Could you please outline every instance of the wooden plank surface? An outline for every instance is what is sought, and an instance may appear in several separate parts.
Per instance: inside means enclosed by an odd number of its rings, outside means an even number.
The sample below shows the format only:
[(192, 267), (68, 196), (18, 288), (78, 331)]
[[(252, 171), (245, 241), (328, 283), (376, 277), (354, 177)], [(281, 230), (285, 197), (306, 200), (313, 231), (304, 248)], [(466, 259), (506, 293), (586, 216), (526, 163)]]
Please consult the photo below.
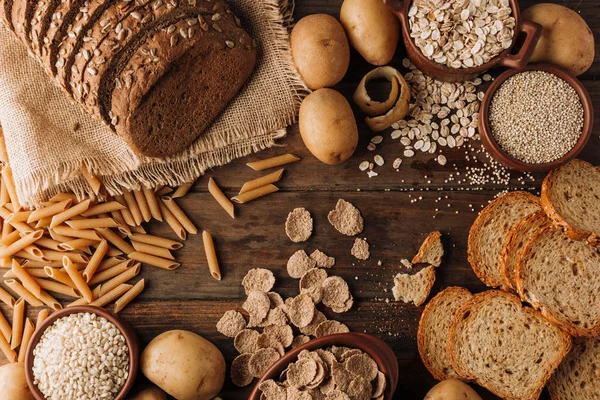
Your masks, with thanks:
[[(229, 365), (236, 354), (231, 340), (217, 333), (214, 325), (227, 309), (240, 309), (244, 296), (241, 280), (248, 269), (258, 267), (271, 269), (278, 279), (275, 289), (285, 297), (298, 294), (298, 281), (287, 276), (286, 261), (299, 248), (310, 252), (318, 248), (337, 259), (336, 266), (328, 272), (347, 279), (357, 304), (349, 313), (335, 315), (326, 310), (327, 315), (347, 324), (354, 331), (371, 333), (386, 341), (396, 353), (400, 367), (400, 381), (396, 399), (421, 399), (435, 381), (422, 365), (416, 347), (416, 332), (422, 308), (391, 301), (392, 276), (401, 271), (400, 260), (414, 255), (424, 237), (432, 230), (443, 231), (447, 254), (442, 267), (438, 269), (434, 293), (447, 286), (460, 285), (476, 292), (486, 289), (472, 271), (466, 259), (467, 234), (478, 211), (504, 189), (525, 189), (537, 194), (544, 174), (536, 174), (533, 180), (519, 173), (512, 173), (510, 184), (489, 183), (474, 187), (459, 181), (464, 179), (467, 168), (481, 166), (486, 161), (477, 142), (470, 151), (481, 162), (465, 161), (465, 149), (444, 149), (449, 163), (442, 167), (428, 154), (418, 154), (412, 159), (406, 159), (397, 173), (391, 166), (393, 159), (401, 155), (402, 146), (384, 133), (384, 141), (374, 154), (365, 148), (374, 134), (359, 120), (360, 140), (358, 149), (350, 161), (340, 166), (327, 166), (318, 161), (304, 148), (296, 127), (290, 128), (289, 136), (277, 147), (211, 171), (197, 182), (188, 195), (178, 202), (199, 228), (208, 230), (214, 236), (223, 272), (223, 280), (219, 283), (209, 276), (200, 236), (191, 236), (176, 256), (182, 265), (177, 271), (170, 272), (145, 266), (142, 272), (148, 287), (138, 300), (124, 311), (123, 315), (136, 329), (145, 344), (162, 331), (173, 329), (189, 329), (214, 342), (223, 352)], [(245, 166), (245, 162), (291, 151), (302, 157), (302, 161), (288, 166), (276, 194), (236, 208), (237, 218), (232, 221), (212, 199), (205, 188), (209, 177), (215, 177), (228, 196), (236, 193), (244, 182), (262, 175)], [(338, 234), (325, 218), (340, 197), (350, 201), (360, 209), (365, 219), (365, 230), (359, 237), (366, 237), (371, 245), (371, 259), (359, 262), (349, 254), (354, 239)], [(315, 232), (307, 243), (294, 244), (285, 236), (284, 223), (287, 215), (294, 207), (306, 207), (315, 219)], [(597, 0), (555, 1), (575, 9), (587, 20), (598, 39), (600, 30), (600, 7)], [(339, 14), (340, 0), (296, 0), (295, 18), (315, 13)], [(350, 71), (336, 88), (349, 98), (361, 77), (372, 68), (353, 51)], [(595, 104), (600, 104), (600, 64), (596, 63), (581, 79), (588, 90)], [(600, 123), (597, 117), (594, 135), (581, 157), (600, 166)], [(363, 160), (371, 160), (375, 153), (383, 156), (387, 164), (376, 169), (380, 176), (369, 179), (357, 166)], [(237, 389), (228, 378), (221, 397), (225, 399), (244, 399), (250, 388)], [(151, 233), (175, 238), (166, 225), (153, 223), (148, 227)], [(404, 52), (401, 45), (392, 65), (399, 67)], [(520, 2), (523, 8), (537, 2), (528, 0)], [(481, 389), (484, 399), (496, 398)], [(30, 307), (27, 312), (33, 317), (38, 310)], [(8, 316), (6, 307), (1, 306), (2, 311)]]

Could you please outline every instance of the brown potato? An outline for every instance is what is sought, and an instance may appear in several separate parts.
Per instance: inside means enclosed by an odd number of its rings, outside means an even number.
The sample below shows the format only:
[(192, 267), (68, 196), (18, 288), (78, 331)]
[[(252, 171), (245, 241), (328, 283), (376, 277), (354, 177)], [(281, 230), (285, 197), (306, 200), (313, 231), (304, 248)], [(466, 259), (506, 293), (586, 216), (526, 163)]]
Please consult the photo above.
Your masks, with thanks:
[(434, 386), (425, 396), (424, 400), (482, 400), (480, 396), (467, 384), (457, 379), (449, 379), (441, 382)]
[(0, 367), (0, 398), (15, 400), (35, 400), (35, 398), (29, 389), (26, 380), (24, 363), (9, 363)]
[(594, 36), (588, 25), (578, 13), (562, 5), (546, 3), (542, 3), (531, 6), (523, 12), (523, 18), (537, 23), (543, 26), (542, 36), (534, 51), (531, 62), (548, 62), (563, 68), (575, 76), (580, 75), (590, 68), (594, 61), (595, 51)]
[(140, 390), (131, 397), (130, 396), (129, 400), (167, 400), (167, 396), (166, 393), (156, 386), (152, 385), (152, 386), (147, 387)]
[(293, 59), (300, 74), (309, 88), (316, 89), (333, 86), (342, 80), (349, 66), (350, 56), (349, 44), (343, 28), (335, 18), (326, 14), (314, 14), (303, 18), (296, 24), (291, 33), (290, 42)]
[(350, 105), (344, 96), (332, 89), (319, 89), (305, 98), (300, 108), (299, 117), (299, 127), (302, 138), (306, 146), (313, 155), (321, 161), (327, 164), (339, 164), (350, 158), (355, 151), (358, 141), (358, 131), (356, 121)]
[(384, 4), (382, 0), (344, 0), (340, 13), (340, 20), (345, 30), (351, 44), (363, 57), (366, 61), (374, 65), (382, 66), (389, 63), (393, 57), (399, 42), (400, 36), (400, 22), (394, 13)]

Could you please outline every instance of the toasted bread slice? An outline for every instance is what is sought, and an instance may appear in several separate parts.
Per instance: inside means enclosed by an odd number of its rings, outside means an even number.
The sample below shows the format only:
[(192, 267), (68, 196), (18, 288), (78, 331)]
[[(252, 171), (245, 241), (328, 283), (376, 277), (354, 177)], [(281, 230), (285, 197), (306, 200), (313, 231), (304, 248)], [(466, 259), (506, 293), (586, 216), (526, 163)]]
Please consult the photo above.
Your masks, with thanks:
[(396, 301), (402, 301), (406, 303), (413, 302), (416, 306), (420, 306), (426, 301), (435, 282), (435, 267), (429, 266), (412, 275), (406, 274), (398, 274), (394, 279), (393, 295)]
[(516, 265), (517, 258), (523, 249), (526, 243), (536, 234), (542, 229), (550, 225), (550, 221), (542, 209), (525, 217), (513, 227), (509, 233), (502, 249), (501, 269), (501, 273), (504, 283), (502, 289), (516, 291), (517, 290), (515, 281)]
[(461, 287), (449, 287), (436, 295), (426, 306), (423, 312), (419, 323), (417, 339), (419, 353), (424, 364), (434, 378), (440, 381), (451, 378), (457, 378), (458, 376), (451, 366), (447, 351), (447, 343), (448, 335), (453, 316), (457, 310), (461, 308), (473, 295), (466, 289)]
[(443, 245), (441, 239), (441, 233), (438, 231), (434, 231), (428, 235), (422, 244), (417, 255), (412, 259), (412, 264), (425, 263), (438, 267), (441, 265), (442, 258), (444, 254), (444, 250)]
[(543, 229), (528, 242), (517, 260), (516, 281), (517, 289), (522, 299), (541, 311), (543, 315), (569, 333), (579, 337), (591, 337), (600, 336), (600, 250), (586, 242), (577, 241), (570, 239), (552, 225)]
[(598, 379), (598, 369), (600, 365), (600, 338), (578, 338), (573, 341), (573, 347), (570, 353), (565, 357), (560, 365), (554, 373), (548, 383), (548, 389), (552, 400), (596, 400), (600, 398), (600, 379)]
[(539, 198), (526, 192), (511, 192), (490, 203), (479, 215), (470, 230), (468, 241), (468, 259), (475, 273), (488, 287), (502, 287), (503, 281), (500, 270), (502, 248), (510, 231), (514, 225), (526, 216), (541, 209)]
[(546, 383), (563, 358), (571, 348), (571, 337), (547, 320), (536, 310), (523, 306), (517, 296), (498, 290), (491, 290), (474, 295), (454, 315), (449, 335), (448, 352), (453, 369), (464, 379), (472, 380), (503, 399), (516, 400), (537, 400)]
[(575, 158), (569, 163), (550, 172), (543, 181), (541, 196), (543, 209), (554, 224), (564, 230), (567, 236), (574, 240), (587, 240), (593, 244), (598, 244), (600, 240), (600, 193), (600, 170), (589, 163)]

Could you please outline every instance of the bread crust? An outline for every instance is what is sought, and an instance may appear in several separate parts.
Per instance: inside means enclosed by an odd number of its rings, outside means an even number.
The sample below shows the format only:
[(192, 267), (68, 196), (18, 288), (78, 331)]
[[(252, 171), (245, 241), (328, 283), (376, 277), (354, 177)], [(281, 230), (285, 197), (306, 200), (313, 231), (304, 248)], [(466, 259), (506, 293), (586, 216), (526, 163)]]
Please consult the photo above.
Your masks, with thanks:
[[(428, 260), (425, 260), (426, 254), (428, 253), (430, 246), (433, 246), (437, 241), (441, 239), (442, 234), (438, 231), (434, 231), (429, 234), (423, 242), (419, 250), (417, 255), (414, 256), (411, 262), (413, 264), (428, 262)], [(441, 263), (436, 264), (431, 264), (435, 267), (440, 267)]]
[[(430, 356), (426, 351), (429, 332), (426, 329), (426, 322), (435, 309), (443, 300), (449, 296), (464, 296), (469, 297), (465, 300), (469, 300), (472, 296), (471, 292), (465, 288), (461, 287), (448, 287), (440, 292), (434, 297), (429, 302), (424, 309), (419, 322), (417, 337), (418, 350), (423, 363), (434, 378), (440, 381), (451, 378), (457, 377), (454, 375), (447, 374), (442, 370), (437, 369), (433, 363)], [(450, 365), (450, 360), (448, 359), (448, 365)]]
[[(547, 382), (564, 357), (568, 354), (572, 347), (572, 337), (554, 325), (538, 312), (532, 308), (524, 306), (516, 295), (499, 290), (492, 289), (487, 291), (476, 294), (461, 307), (455, 314), (450, 329), (448, 343), (448, 353), (452, 367), (463, 379), (470, 380), (487, 389), (496, 395), (507, 400), (537, 400)], [(523, 398), (519, 397), (512, 397), (504, 393), (497, 393), (491, 388), (485, 386), (485, 382), (480, 381), (477, 376), (469, 374), (461, 365), (456, 356), (456, 342), (455, 333), (456, 329), (464, 315), (469, 312), (475, 307), (489, 299), (497, 296), (502, 296), (514, 303), (516, 307), (531, 315), (534, 318), (538, 318), (547, 322), (553, 326), (562, 337), (561, 343), (562, 347), (560, 355), (551, 365), (534, 391), (531, 396)]]
[(14, 29), (12, 23), (12, 12), (13, 0), (0, 0), (0, 20), (5, 24), (6, 28), (12, 31)]

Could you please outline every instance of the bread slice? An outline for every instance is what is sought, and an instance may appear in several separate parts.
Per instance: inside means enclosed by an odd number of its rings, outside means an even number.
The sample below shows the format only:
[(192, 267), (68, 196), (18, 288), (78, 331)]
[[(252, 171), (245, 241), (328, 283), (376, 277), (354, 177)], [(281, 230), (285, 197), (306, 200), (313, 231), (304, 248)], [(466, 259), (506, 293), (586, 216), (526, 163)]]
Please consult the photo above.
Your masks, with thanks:
[(600, 240), (600, 170), (589, 163), (575, 158), (569, 163), (550, 172), (543, 181), (541, 196), (543, 209), (554, 224), (564, 230), (567, 236), (574, 240), (587, 240), (593, 244), (598, 244)]
[(441, 381), (447, 379), (459, 377), (452, 368), (447, 351), (447, 344), (448, 336), (453, 315), (473, 296), (467, 289), (460, 287), (448, 287), (436, 295), (426, 306), (421, 316), (418, 329), (417, 340), (419, 353), (424, 364), (434, 378)]
[(513, 227), (509, 233), (502, 249), (501, 269), (501, 273), (504, 284), (502, 288), (505, 290), (511, 290), (516, 292), (517, 288), (515, 283), (516, 265), (517, 258), (523, 249), (525, 244), (529, 240), (542, 229), (551, 224), (544, 211), (540, 210), (525, 217)]
[(517, 296), (498, 290), (491, 290), (474, 295), (454, 315), (449, 334), (448, 351), (452, 367), (463, 379), (472, 380), (503, 399), (514, 400), (537, 400), (548, 379), (571, 348), (571, 337), (547, 320), (538, 312), (531, 308), (523, 306)]
[(443, 245), (441, 239), (441, 233), (438, 231), (434, 231), (428, 235), (422, 244), (417, 255), (412, 259), (412, 264), (425, 263), (438, 267), (441, 265), (441, 261), (444, 254), (444, 250)]
[(489, 287), (500, 287), (503, 283), (500, 269), (502, 248), (510, 231), (514, 225), (526, 216), (541, 209), (539, 199), (535, 196), (526, 192), (510, 192), (490, 203), (480, 214), (470, 229), (468, 240), (468, 259), (476, 275)]
[(420, 306), (426, 301), (435, 282), (435, 267), (429, 266), (412, 275), (406, 274), (398, 274), (394, 279), (393, 295), (396, 301), (402, 301), (406, 303), (413, 302), (416, 306)]
[(600, 335), (600, 249), (585, 242), (571, 240), (554, 227), (550, 226), (542, 230), (529, 241), (517, 260), (516, 283), (518, 292), (522, 299), (541, 311), (543, 315), (563, 329), (575, 336), (591, 337)]
[(595, 400), (600, 399), (600, 380), (598, 376), (600, 365), (600, 338), (578, 338), (573, 340), (573, 347), (570, 353), (566, 356), (549, 381), (547, 386), (552, 400)]

